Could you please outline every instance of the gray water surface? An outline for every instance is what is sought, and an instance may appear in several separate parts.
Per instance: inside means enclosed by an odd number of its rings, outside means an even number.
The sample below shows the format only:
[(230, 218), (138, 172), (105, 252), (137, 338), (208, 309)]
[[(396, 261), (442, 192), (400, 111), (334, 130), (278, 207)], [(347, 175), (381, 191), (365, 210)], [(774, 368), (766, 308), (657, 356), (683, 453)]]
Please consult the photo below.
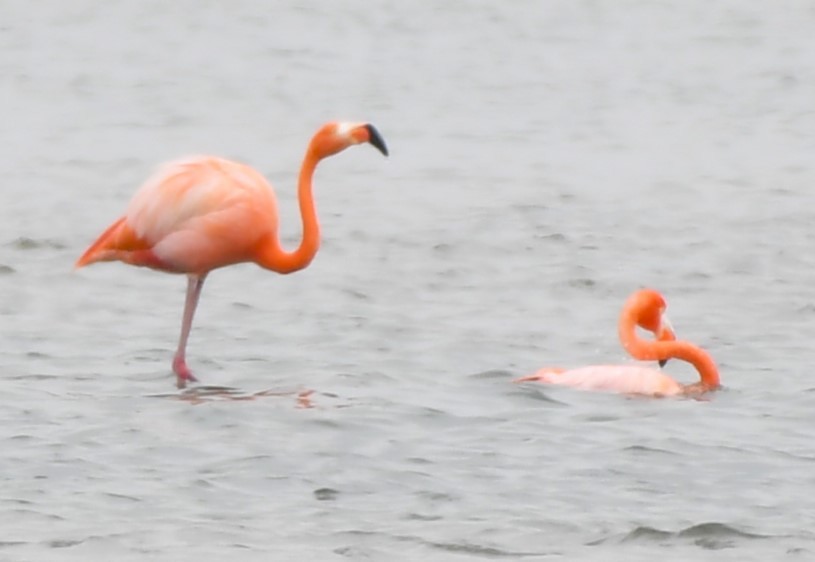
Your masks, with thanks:
[[(52, 1), (2, 3), (0, 29), (3, 124), (0, 128), (0, 377), (0, 560), (264, 560), (811, 560), (815, 555), (815, 384), (813, 380), (815, 168), (815, 9), (811, 2), (705, 1), (324, 2)], [(122, 212), (135, 189), (159, 162), (192, 153), (211, 153), (251, 163), (276, 185), (285, 244), (294, 248), (300, 234), (295, 189), (299, 161), (310, 136), (322, 122), (336, 118), (375, 123), (392, 149), (387, 161), (369, 146), (351, 149), (319, 167), (315, 188), (324, 236), (322, 249), (309, 269), (284, 278), (248, 264), (217, 271), (207, 281), (190, 342), (188, 362), (207, 388), (178, 393), (170, 371), (183, 303), (184, 278), (113, 263), (72, 271), (74, 259)], [(677, 332), (711, 351), (726, 388), (706, 400), (644, 400), (509, 382), (538, 368), (627, 361), (616, 339), (616, 319), (625, 297), (643, 285), (663, 291)], [(687, 383), (694, 370), (674, 360), (666, 370)]]

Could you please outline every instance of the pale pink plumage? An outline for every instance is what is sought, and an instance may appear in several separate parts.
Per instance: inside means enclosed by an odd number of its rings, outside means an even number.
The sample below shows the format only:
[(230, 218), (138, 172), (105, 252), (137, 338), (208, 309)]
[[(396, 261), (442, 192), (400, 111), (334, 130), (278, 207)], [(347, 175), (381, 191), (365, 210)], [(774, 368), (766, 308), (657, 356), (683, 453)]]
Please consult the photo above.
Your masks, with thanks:
[(272, 188), (263, 176), (245, 164), (210, 156), (198, 156), (167, 163), (138, 190), (126, 209), (125, 220), (136, 236), (147, 243), (156, 257), (170, 269), (183, 272), (202, 272), (248, 260), (257, 245), (263, 238), (277, 233), (277, 204)]
[(566, 370), (544, 368), (532, 375), (518, 379), (518, 382), (529, 381), (534, 381), (557, 385), (562, 385), (587, 390), (595, 391), (616, 392), (626, 394), (639, 394), (653, 396), (672, 396), (682, 393), (682, 386), (670, 377), (660, 371), (640, 365), (595, 365)]

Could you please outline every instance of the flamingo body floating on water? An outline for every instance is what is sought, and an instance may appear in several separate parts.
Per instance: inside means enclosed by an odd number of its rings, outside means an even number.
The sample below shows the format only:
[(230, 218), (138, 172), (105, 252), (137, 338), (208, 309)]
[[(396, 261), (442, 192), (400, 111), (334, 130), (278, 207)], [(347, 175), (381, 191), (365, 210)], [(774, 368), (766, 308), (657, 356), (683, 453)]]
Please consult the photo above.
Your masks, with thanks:
[[(557, 385), (562, 385), (587, 390), (612, 392), (659, 397), (664, 396), (696, 396), (720, 387), (718, 370), (711, 356), (705, 351), (690, 342), (677, 340), (665, 313), (667, 306), (662, 294), (652, 289), (642, 289), (631, 295), (625, 304), (619, 320), (618, 333), (622, 344), (632, 357), (641, 360), (658, 360), (662, 366), (669, 359), (679, 359), (691, 363), (700, 374), (700, 382), (688, 385), (683, 385), (661, 371), (641, 365), (599, 365), (582, 367), (568, 370), (559, 368), (543, 368), (533, 374), (518, 378), (515, 382), (534, 381)], [(636, 330), (638, 326), (655, 334), (656, 341), (644, 340), (638, 336)]]
[(167, 163), (137, 191), (123, 216), (106, 229), (75, 263), (79, 267), (102, 261), (117, 261), (167, 272), (187, 274), (188, 282), (180, 339), (172, 364), (179, 388), (196, 379), (186, 364), (186, 346), (194, 314), (205, 278), (214, 269), (243, 262), (253, 262), (264, 268), (283, 274), (291, 273), (307, 267), (317, 253), (320, 242), (320, 231), (312, 193), (312, 177), (318, 162), (355, 144), (370, 143), (387, 157), (387, 148), (379, 132), (371, 124), (331, 122), (322, 126), (310, 141), (299, 173), (298, 198), (303, 227), (303, 238), (298, 248), (291, 253), (282, 248), (278, 235), (278, 219), (276, 199), (272, 188), (262, 175), (247, 165), (212, 156), (199, 156)]

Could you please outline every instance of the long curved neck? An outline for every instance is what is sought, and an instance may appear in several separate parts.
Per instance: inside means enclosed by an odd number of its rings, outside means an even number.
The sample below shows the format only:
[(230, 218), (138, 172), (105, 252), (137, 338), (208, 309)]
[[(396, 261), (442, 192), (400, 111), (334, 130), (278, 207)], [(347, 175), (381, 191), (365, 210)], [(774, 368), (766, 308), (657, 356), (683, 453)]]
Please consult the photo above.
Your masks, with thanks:
[(308, 266), (315, 256), (319, 248), (320, 242), (320, 229), (315, 207), (312, 189), (312, 180), (314, 171), (321, 158), (315, 154), (310, 145), (300, 169), (298, 184), (298, 200), (302, 223), (302, 239), (297, 249), (292, 252), (288, 252), (282, 248), (276, 232), (262, 241), (262, 247), (259, 252), (257, 263), (263, 267), (279, 273), (286, 274), (300, 270)]
[(705, 388), (712, 389), (717, 389), (720, 385), (720, 380), (718, 370), (712, 357), (705, 351), (692, 343), (685, 341), (671, 341), (667, 342), (654, 342), (654, 346), (664, 348), (661, 354), (667, 354), (671, 357), (689, 362), (694, 366), (700, 375), (701, 383)]
[(636, 323), (633, 318), (625, 316), (620, 320), (619, 329), (619, 335), (622, 345), (633, 358), (640, 360), (656, 360), (679, 359), (691, 363), (699, 373), (702, 385), (709, 389), (714, 389), (720, 387), (720, 380), (717, 367), (711, 356), (701, 348), (687, 341), (647, 341), (637, 336), (636, 329)]

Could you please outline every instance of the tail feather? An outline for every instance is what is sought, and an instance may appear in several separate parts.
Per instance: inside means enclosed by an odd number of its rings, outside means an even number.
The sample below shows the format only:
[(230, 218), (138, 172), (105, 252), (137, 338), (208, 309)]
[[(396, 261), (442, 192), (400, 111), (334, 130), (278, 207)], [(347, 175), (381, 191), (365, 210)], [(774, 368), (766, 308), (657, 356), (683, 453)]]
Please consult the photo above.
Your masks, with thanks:
[(542, 368), (535, 373), (526, 375), (512, 380), (516, 383), (536, 381), (541, 382), (550, 382), (552, 378), (566, 371), (564, 368), (550, 367), (552, 368)]
[(150, 245), (136, 235), (126, 222), (125, 217), (122, 217), (109, 226), (75, 263), (75, 267), (79, 268), (100, 261), (109, 261), (123, 259), (124, 254), (150, 249)]

